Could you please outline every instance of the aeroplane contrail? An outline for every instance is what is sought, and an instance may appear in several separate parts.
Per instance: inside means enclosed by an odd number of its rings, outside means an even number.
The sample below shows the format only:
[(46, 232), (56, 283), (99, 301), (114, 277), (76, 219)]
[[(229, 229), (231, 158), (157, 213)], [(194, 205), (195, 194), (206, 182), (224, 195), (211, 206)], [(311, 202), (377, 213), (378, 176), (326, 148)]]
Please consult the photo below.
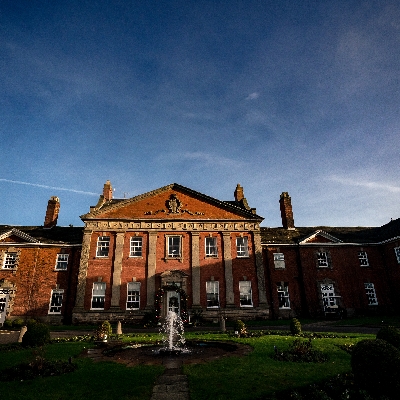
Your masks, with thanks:
[(98, 196), (99, 194), (97, 193), (84, 191), (66, 188), (49, 186), (40, 184), (26, 182), (1, 178), (0, 179), (1, 182), (6, 182), (24, 185), (28, 185), (30, 186), (43, 188), (62, 191), (67, 191), (81, 194)]

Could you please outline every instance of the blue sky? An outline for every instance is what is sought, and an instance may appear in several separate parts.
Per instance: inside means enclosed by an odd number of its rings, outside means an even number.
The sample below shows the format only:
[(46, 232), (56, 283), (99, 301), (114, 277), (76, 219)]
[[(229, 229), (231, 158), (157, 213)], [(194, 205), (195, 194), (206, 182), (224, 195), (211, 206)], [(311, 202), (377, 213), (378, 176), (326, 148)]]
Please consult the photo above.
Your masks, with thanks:
[(49, 196), (61, 197), (60, 225), (82, 225), (79, 217), (95, 204), (106, 180), (111, 180), (117, 198), (131, 197), (174, 182), (221, 200), (232, 200), (237, 182), (243, 186), (249, 205), (265, 218), (263, 226), (280, 226), (279, 195), (287, 190), (292, 198), (295, 226), (380, 226), (400, 216), (400, 131), (400, 4), (397, 0), (377, 1), (295, 1), (237, 0), (217, 1), (131, 0), (77, 1), (1, 0), (0, 8), (0, 135), (2, 151), (0, 161), (0, 224), (42, 225)]

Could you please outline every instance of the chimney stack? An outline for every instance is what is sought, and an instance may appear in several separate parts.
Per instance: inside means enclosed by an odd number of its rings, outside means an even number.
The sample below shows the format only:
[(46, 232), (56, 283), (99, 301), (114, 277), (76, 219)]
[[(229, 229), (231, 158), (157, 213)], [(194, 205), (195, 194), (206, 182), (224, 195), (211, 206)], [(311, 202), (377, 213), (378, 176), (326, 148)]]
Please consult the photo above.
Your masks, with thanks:
[(113, 197), (113, 190), (111, 184), (109, 180), (108, 179), (104, 185), (103, 192), (103, 197), (105, 201), (110, 201)]
[(244, 198), (244, 191), (240, 184), (237, 184), (237, 186), (234, 193), (235, 200), (238, 202), (242, 201)]
[(284, 229), (293, 230), (295, 229), (293, 215), (291, 200), (291, 198), (288, 193), (289, 192), (283, 192), (280, 197), (280, 208), (282, 221), (282, 225)]
[(44, 223), (44, 228), (51, 228), (57, 225), (57, 221), (60, 207), (60, 202), (58, 197), (54, 196), (52, 196), (48, 202)]

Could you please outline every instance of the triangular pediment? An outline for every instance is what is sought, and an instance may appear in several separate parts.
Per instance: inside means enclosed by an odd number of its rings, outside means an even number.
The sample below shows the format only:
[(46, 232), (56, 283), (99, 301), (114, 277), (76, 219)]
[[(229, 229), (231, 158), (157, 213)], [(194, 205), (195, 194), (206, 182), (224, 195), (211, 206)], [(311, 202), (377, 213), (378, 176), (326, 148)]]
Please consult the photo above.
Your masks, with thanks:
[(250, 210), (244, 208), (230, 203), (218, 200), (177, 184), (172, 184), (156, 190), (128, 199), (113, 199), (101, 205), (91, 209), (89, 213), (80, 217), (84, 220), (91, 219), (156, 220), (258, 220), (261, 222), (263, 218), (255, 214)]
[(0, 234), (0, 242), (15, 243), (40, 243), (38, 240), (27, 234), (15, 228), (6, 231)]
[(302, 240), (301, 239), (300, 244), (321, 243), (341, 243), (342, 241), (326, 232), (321, 230), (318, 230), (313, 233)]

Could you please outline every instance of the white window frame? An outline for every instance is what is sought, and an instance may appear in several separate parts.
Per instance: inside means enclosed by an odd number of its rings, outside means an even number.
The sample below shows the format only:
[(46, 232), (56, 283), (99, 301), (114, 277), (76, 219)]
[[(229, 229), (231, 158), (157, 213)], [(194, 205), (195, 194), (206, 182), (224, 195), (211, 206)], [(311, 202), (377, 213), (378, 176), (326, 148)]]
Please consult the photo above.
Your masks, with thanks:
[(58, 253), (57, 256), (55, 268), (55, 270), (59, 271), (63, 271), (67, 270), (68, 266), (68, 262), (69, 254), (62, 253)]
[[(91, 310), (104, 310), (105, 301), (106, 283), (104, 282), (94, 282), (93, 284), (91, 302)], [(100, 308), (95, 306), (100, 305)]]
[(61, 314), (61, 311), (63, 302), (63, 298), (64, 290), (62, 289), (55, 289), (51, 291), (51, 295), (50, 297), (48, 314)]
[(279, 309), (290, 309), (290, 299), (289, 292), (288, 283), (283, 283), (283, 282), (277, 284), (278, 301)]
[(218, 237), (206, 237), (205, 240), (205, 256), (208, 257), (214, 257), (214, 258), (218, 257), (217, 238)]
[(275, 270), (276, 269), (285, 269), (285, 263), (284, 254), (279, 252), (275, 253), (273, 253), (274, 261)]
[(335, 294), (335, 289), (333, 284), (321, 284), (320, 289), (321, 287), (321, 291), (323, 306), (325, 311), (329, 308), (338, 308), (337, 296)]
[(360, 262), (360, 266), (363, 267), (368, 267), (369, 265), (368, 257), (367, 252), (363, 251), (359, 251), (358, 256)]
[(373, 283), (364, 283), (364, 286), (366, 294), (368, 301), (368, 305), (378, 305), (378, 302), (374, 285)]
[(106, 258), (109, 256), (110, 244), (110, 236), (99, 236), (97, 240), (96, 255), (97, 258)]
[(4, 256), (4, 260), (3, 262), (2, 269), (7, 269), (9, 270), (16, 269), (18, 260), (18, 253), (16, 252), (10, 251), (12, 252), (6, 252)]
[(252, 290), (251, 281), (245, 280), (247, 281), (239, 281), (239, 291), (240, 307), (253, 307), (252, 294)]
[(400, 263), (400, 247), (395, 247), (394, 250), (396, 256), (397, 262), (399, 265)]
[(207, 308), (218, 308), (220, 307), (219, 296), (219, 281), (207, 281), (206, 284), (206, 290)]
[(237, 257), (240, 258), (248, 258), (249, 256), (248, 241), (248, 237), (246, 236), (240, 236), (236, 238), (236, 249)]
[(139, 310), (140, 308), (140, 293), (141, 283), (139, 282), (134, 281), (132, 282), (128, 282), (127, 285), (127, 296), (126, 309), (129, 310)]
[[(166, 238), (166, 257), (169, 258), (174, 259), (178, 259), (182, 258), (182, 236), (180, 235), (167, 235)], [(177, 241), (177, 243), (173, 242)]]
[(142, 257), (143, 245), (143, 237), (141, 236), (134, 236), (130, 238), (130, 257)]
[(328, 252), (324, 251), (318, 251), (317, 254), (317, 262), (318, 268), (329, 268), (330, 264)]

